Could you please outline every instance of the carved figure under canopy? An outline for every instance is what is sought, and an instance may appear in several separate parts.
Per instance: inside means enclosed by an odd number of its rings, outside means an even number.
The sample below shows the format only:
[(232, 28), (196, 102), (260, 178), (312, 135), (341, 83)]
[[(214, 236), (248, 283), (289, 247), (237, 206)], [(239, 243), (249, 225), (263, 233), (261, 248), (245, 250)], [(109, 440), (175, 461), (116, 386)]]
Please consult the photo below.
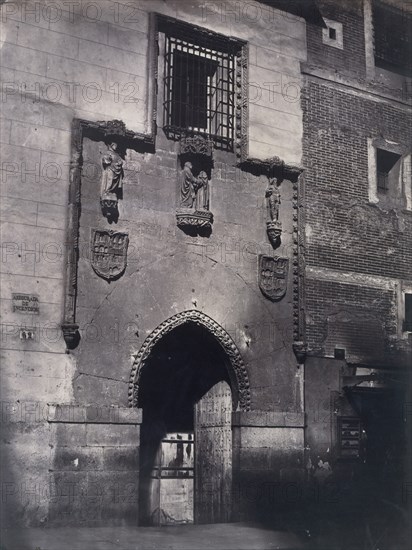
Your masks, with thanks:
[(198, 209), (209, 210), (209, 182), (208, 177), (205, 171), (201, 171), (197, 179), (196, 207)]
[(279, 210), (281, 199), (280, 193), (278, 187), (278, 181), (275, 177), (269, 180), (269, 185), (266, 190), (265, 195), (267, 199), (268, 217), (268, 221), (272, 221), (275, 222), (279, 221)]
[(191, 162), (186, 162), (183, 169), (181, 178), (181, 206), (191, 208), (205, 210), (209, 210), (209, 184), (208, 177), (205, 171), (201, 171), (196, 179), (192, 171), (193, 167)]
[(117, 143), (112, 142), (109, 146), (106, 154), (102, 158), (102, 163), (103, 169), (101, 189), (101, 199), (107, 198), (108, 195), (114, 194), (117, 196), (118, 191), (122, 190), (124, 173), (123, 168), (123, 160), (117, 152)]

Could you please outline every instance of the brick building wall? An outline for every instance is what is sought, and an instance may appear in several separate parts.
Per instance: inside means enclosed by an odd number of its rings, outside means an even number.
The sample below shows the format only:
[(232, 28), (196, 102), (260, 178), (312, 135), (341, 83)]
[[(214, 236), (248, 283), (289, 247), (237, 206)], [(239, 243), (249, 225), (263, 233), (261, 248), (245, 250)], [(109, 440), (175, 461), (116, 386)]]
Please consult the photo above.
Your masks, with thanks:
[[(306, 84), (302, 99), (304, 114), (304, 151), (306, 207), (307, 321), (307, 336), (310, 349), (333, 357), (333, 346), (346, 348), (349, 360), (374, 362), (379, 354), (369, 354), (373, 347), (389, 353), (400, 338), (400, 322), (397, 318), (402, 284), (410, 285), (412, 274), (412, 214), (407, 208), (405, 197), (397, 205), (389, 206), (370, 200), (370, 174), (376, 167), (371, 166), (368, 154), (368, 141), (381, 138), (407, 149), (411, 142), (411, 112), (407, 104), (395, 98), (383, 97), (378, 88), (367, 87), (365, 76), (364, 40), (358, 26), (364, 27), (360, 3), (349, 3), (350, 9), (335, 6), (336, 16), (329, 4), (321, 11), (325, 16), (342, 20), (355, 19), (344, 26), (344, 48), (340, 50), (321, 43), (318, 30), (308, 26), (308, 63)], [(345, 337), (334, 327), (337, 313), (346, 310), (347, 319), (340, 329), (346, 333), (349, 325), (354, 338), (352, 347), (349, 332)], [(311, 63), (322, 67), (323, 79), (308, 67)], [(404, 179), (405, 193), (410, 185), (411, 173), (405, 173)], [(360, 311), (367, 311), (368, 328)], [(346, 273), (349, 277), (344, 283), (338, 279)], [(334, 59), (329, 66), (331, 51)], [(385, 288), (390, 285), (390, 295)], [(390, 361), (396, 361), (396, 353)], [(335, 70), (341, 80), (337, 81)]]
[(318, 3), (319, 7), (324, 18), (338, 23), (342, 25), (343, 43), (343, 49), (329, 46), (324, 43), (322, 39), (325, 30), (319, 27), (312, 25), (308, 25), (307, 35), (308, 45), (308, 63), (319, 66), (334, 72), (354, 74), (356, 72), (358, 78), (364, 78), (366, 73), (365, 60), (365, 41), (363, 7), (363, 0), (346, 0), (342, 2), (333, 2), (329, 1), (322, 1)]
[[(319, 6), (326, 22), (342, 32), (340, 45), (323, 37), (329, 32), (308, 25), (308, 62), (301, 65), (306, 81), (301, 95), (303, 111), (303, 153), (305, 196), (305, 280), (306, 334), (309, 356), (305, 365), (305, 404), (307, 427), (305, 434), (306, 464), (310, 479), (315, 483), (332, 483), (340, 491), (355, 494), (358, 489), (365, 494), (384, 494), (402, 507), (402, 480), (408, 467), (401, 465), (406, 456), (407, 427), (398, 408), (410, 398), (410, 335), (403, 330), (404, 293), (412, 291), (412, 213), (408, 197), (412, 186), (410, 165), (412, 116), (408, 97), (403, 93), (411, 79), (376, 68), (374, 64), (372, 4), (370, 0), (341, 2), (322, 1)], [(403, 155), (403, 171), (390, 201), (376, 190), (376, 150), (379, 146)], [(345, 417), (360, 422), (365, 443), (356, 460), (340, 457), (340, 420)], [(393, 457), (392, 468), (398, 475), (384, 483), (377, 478), (389, 469), (385, 456)], [(315, 416), (320, 406), (326, 411), (323, 422)], [(344, 497), (336, 499), (336, 506), (345, 505)], [(364, 382), (355, 375), (367, 376)], [(350, 479), (358, 479), (352, 487)]]

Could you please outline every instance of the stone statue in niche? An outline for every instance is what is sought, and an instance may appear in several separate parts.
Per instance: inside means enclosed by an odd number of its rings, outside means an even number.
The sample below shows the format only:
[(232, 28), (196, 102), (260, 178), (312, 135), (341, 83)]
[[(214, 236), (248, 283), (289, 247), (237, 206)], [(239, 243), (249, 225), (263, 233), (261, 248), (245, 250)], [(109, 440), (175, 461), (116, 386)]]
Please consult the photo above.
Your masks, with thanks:
[(213, 221), (213, 216), (209, 209), (209, 179), (207, 173), (203, 170), (198, 173), (197, 178), (193, 173), (193, 165), (191, 161), (186, 161), (181, 174), (180, 195), (180, 206), (176, 213), (178, 227), (182, 228), (191, 234), (207, 234), (211, 229), (211, 225)]
[(181, 187), (180, 191), (181, 205), (183, 207), (193, 208), (195, 204), (196, 200), (197, 189), (198, 181), (194, 176), (192, 170), (193, 170), (193, 166), (191, 162), (186, 162), (183, 169), (181, 176)]
[(118, 220), (118, 200), (121, 196), (122, 193), (124, 173), (123, 168), (123, 160), (117, 151), (117, 142), (111, 142), (106, 153), (102, 156), (102, 175), (100, 201), (103, 215), (107, 218), (109, 222)]
[(207, 175), (205, 171), (200, 172), (197, 178), (192, 174), (193, 166), (191, 162), (186, 162), (183, 169), (182, 175), (180, 195), (181, 197), (181, 206), (184, 207), (208, 210), (209, 206), (209, 183)]
[(272, 178), (269, 180), (269, 184), (266, 190), (265, 195), (267, 199), (268, 213), (271, 221), (279, 221), (279, 208), (281, 200), (279, 191), (278, 187), (278, 183), (276, 178)]
[(278, 178), (269, 178), (269, 184), (265, 192), (267, 207), (267, 231), (268, 237), (274, 249), (276, 249), (281, 243), (282, 224), (279, 220), (279, 212), (281, 201), (281, 196), (278, 188), (280, 184)]
[(209, 182), (208, 177), (205, 171), (201, 171), (198, 176), (198, 188), (196, 197), (197, 201), (197, 209), (209, 210)]

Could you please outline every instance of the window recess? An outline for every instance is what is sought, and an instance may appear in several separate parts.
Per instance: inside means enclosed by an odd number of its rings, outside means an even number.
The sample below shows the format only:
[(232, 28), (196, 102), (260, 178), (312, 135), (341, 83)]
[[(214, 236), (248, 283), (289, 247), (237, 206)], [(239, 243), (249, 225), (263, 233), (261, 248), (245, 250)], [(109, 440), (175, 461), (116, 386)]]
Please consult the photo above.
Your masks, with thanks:
[(165, 34), (161, 42), (163, 51), (159, 53), (163, 58), (163, 65), (159, 73), (163, 72), (163, 129), (168, 139), (179, 139), (185, 135), (199, 134), (212, 140), (216, 148), (236, 152), (240, 157), (246, 141), (247, 77), (247, 52), (245, 43), (181, 22), (176, 22), (172, 25), (168, 19), (159, 16), (159, 31)]

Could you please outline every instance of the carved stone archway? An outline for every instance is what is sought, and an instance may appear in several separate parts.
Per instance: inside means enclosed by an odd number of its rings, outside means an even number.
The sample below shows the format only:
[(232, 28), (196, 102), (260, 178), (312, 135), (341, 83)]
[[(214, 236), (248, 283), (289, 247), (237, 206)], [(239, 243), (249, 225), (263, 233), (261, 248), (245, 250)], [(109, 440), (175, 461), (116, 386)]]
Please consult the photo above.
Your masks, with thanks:
[(196, 310), (189, 310), (176, 314), (162, 323), (146, 338), (137, 354), (135, 355), (129, 383), (129, 403), (130, 407), (139, 407), (139, 386), (142, 372), (146, 366), (152, 351), (155, 346), (162, 338), (173, 330), (182, 325), (188, 323), (192, 323), (202, 327), (209, 331), (216, 339), (225, 352), (229, 365), (228, 372), (232, 387), (232, 391), (237, 390), (233, 397), (234, 407), (244, 411), (249, 411), (251, 407), (250, 392), (250, 386), (247, 371), (237, 346), (229, 335), (221, 326), (208, 316)]

